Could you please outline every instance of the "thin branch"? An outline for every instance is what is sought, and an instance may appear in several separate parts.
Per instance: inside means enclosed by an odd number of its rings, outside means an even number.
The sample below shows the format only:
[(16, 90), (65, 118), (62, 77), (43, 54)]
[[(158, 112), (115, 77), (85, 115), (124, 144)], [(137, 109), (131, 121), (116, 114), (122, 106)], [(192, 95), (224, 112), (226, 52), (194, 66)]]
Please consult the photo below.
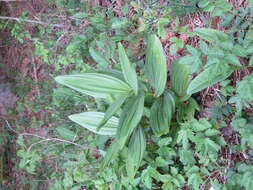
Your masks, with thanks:
[(11, 20), (21, 22), (27, 22), (36, 24), (47, 25), (54, 27), (63, 28), (65, 27), (65, 25), (57, 24), (53, 24), (45, 22), (33, 20), (20, 18), (14, 17), (0, 16), (0, 19)]
[(35, 134), (27, 133), (19, 133), (13, 129), (11, 127), (8, 121), (6, 119), (5, 121), (7, 125), (7, 128), (16, 134), (26, 136), (31, 136), (36, 137), (42, 139), (42, 141), (40, 141), (30, 146), (29, 149), (34, 145), (45, 141), (57, 141), (70, 144), (77, 146), (81, 148), (87, 149), (86, 148), (88, 147), (86, 146), (75, 143), (74, 142), (63, 139), (55, 138), (49, 138), (41, 136)]

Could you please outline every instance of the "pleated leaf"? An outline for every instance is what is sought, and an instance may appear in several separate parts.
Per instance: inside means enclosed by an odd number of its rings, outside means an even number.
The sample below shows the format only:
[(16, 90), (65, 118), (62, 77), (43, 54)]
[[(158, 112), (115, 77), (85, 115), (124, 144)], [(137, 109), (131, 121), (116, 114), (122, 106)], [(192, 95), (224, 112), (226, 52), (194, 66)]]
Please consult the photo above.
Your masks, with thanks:
[(179, 61), (174, 61), (172, 66), (171, 79), (171, 87), (174, 92), (180, 97), (182, 97), (186, 95), (186, 91), (188, 87), (190, 81), (191, 73), (191, 68), (189, 65), (180, 63)]
[(138, 90), (138, 86), (137, 75), (135, 69), (131, 64), (127, 56), (124, 48), (121, 43), (118, 44), (119, 58), (122, 70), (124, 77), (127, 82), (132, 88), (135, 94), (137, 94)]
[(79, 92), (92, 96), (96, 98), (105, 98), (110, 94), (125, 94), (130, 93), (131, 89), (129, 85), (123, 81), (115, 77), (109, 75), (98, 73), (86, 73), (82, 74), (72, 75), (67, 75), (59, 76), (55, 77), (55, 80), (59, 83), (66, 86), (71, 88)]
[(167, 92), (166, 93), (162, 98), (156, 100), (153, 104), (150, 111), (150, 117), (151, 127), (153, 132), (156, 136), (160, 136), (168, 133), (170, 129), (170, 123), (175, 110), (175, 100), (173, 96)]
[(157, 97), (161, 95), (164, 91), (166, 85), (167, 77), (167, 72), (166, 57), (165, 57), (162, 45), (159, 39), (156, 35), (152, 34), (149, 38), (148, 45), (146, 53), (146, 66), (147, 76), (151, 85), (154, 89), (155, 90), (155, 94)]
[(225, 80), (233, 71), (233, 69), (227, 65), (225, 65), (221, 63), (222, 64), (217, 64), (213, 66), (208, 67), (207, 69), (202, 72), (195, 78), (191, 81), (187, 90), (187, 94), (192, 94), (200, 91), (218, 82)]
[(127, 173), (129, 177), (134, 178), (135, 175), (138, 169), (141, 164), (142, 159), (145, 152), (146, 146), (146, 140), (145, 135), (141, 127), (138, 127), (133, 133), (130, 139), (130, 141), (128, 147), (128, 152), (126, 162), (126, 167)]
[(104, 135), (115, 136), (118, 127), (119, 119), (115, 117), (111, 117), (101, 128), (99, 131), (96, 130), (98, 126), (103, 119), (105, 115), (103, 112), (82, 112), (84, 113), (74, 114), (69, 116), (69, 119), (87, 129), (92, 132), (96, 133), (97, 134)]
[(144, 93), (140, 93), (136, 96), (134, 96), (127, 100), (127, 102), (123, 109), (123, 110), (120, 116), (119, 125), (116, 137), (116, 140), (118, 140), (120, 145), (120, 149), (122, 149), (126, 143), (127, 140), (130, 136), (134, 130), (136, 128), (142, 117), (144, 106)]
[(112, 103), (107, 110), (103, 119), (100, 123), (97, 128), (97, 131), (99, 131), (104, 124), (117, 112), (126, 99), (128, 95), (124, 94), (124, 95), (118, 97), (118, 99), (114, 100), (116, 101)]

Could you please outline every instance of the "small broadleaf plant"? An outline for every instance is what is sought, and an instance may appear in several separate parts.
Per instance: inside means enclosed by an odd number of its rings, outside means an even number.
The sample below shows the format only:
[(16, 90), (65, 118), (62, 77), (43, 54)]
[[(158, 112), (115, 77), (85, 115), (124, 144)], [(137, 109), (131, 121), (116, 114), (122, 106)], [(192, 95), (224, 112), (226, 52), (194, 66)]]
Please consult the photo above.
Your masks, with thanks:
[[(186, 93), (190, 80), (190, 66), (174, 61), (170, 76), (171, 80), (171, 89), (167, 89), (167, 68), (166, 59), (161, 42), (155, 34), (149, 36), (146, 54), (145, 65), (145, 77), (139, 76), (129, 59), (123, 46), (119, 42), (118, 47), (119, 60), (121, 67), (121, 71), (115, 70), (102, 70), (87, 72), (82, 74), (58, 76), (54, 79), (59, 83), (87, 95), (97, 98), (107, 100), (113, 100), (105, 113), (92, 111), (70, 115), (69, 118), (73, 121), (87, 129), (97, 134), (102, 135), (112, 136), (114, 139), (107, 152), (101, 165), (102, 170), (114, 159), (118, 157), (119, 153), (126, 152), (128, 156), (125, 157), (125, 171), (129, 177), (134, 177), (142, 161), (146, 147), (146, 133), (152, 133), (156, 136), (167, 135), (170, 131), (170, 124), (173, 118), (178, 103), (181, 104), (191, 97)], [(114, 116), (120, 112), (120, 118)], [(145, 110), (149, 110), (149, 114), (145, 114)]]

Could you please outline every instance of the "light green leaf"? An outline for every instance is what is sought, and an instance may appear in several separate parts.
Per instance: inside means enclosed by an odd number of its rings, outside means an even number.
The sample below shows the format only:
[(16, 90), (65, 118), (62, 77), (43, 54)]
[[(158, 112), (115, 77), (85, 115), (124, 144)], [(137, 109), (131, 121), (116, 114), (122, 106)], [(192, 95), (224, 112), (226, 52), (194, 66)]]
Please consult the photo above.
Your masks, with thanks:
[(232, 54), (226, 54), (224, 58), (226, 62), (227, 60), (227, 63), (233, 65), (237, 66), (241, 66), (241, 64), (237, 56), (236, 56)]
[(112, 24), (112, 29), (121, 29), (121, 28), (126, 26), (128, 22), (127, 18), (123, 18), (115, 20)]
[(123, 109), (123, 110), (120, 117), (118, 131), (117, 130), (116, 140), (118, 140), (120, 145), (120, 148), (121, 150), (124, 146), (127, 140), (130, 136), (134, 130), (136, 128), (142, 117), (144, 105), (144, 93), (140, 93), (136, 96), (134, 96), (127, 100), (127, 102)]
[(56, 130), (59, 134), (60, 136), (66, 139), (73, 140), (75, 137), (76, 136), (74, 132), (69, 129), (65, 127), (57, 127)]
[(110, 94), (126, 94), (130, 93), (131, 89), (128, 84), (119, 79), (109, 75), (98, 73), (83, 73), (85, 74), (67, 75), (59, 76), (55, 77), (55, 80), (59, 83), (66, 86), (71, 88), (79, 92), (92, 96), (96, 98), (105, 98)]
[(253, 55), (252, 55), (249, 60), (249, 65), (253, 65)]
[(88, 14), (84, 12), (78, 12), (72, 16), (75, 18), (82, 19), (83, 19), (88, 16)]
[(238, 95), (241, 99), (246, 101), (249, 102), (253, 101), (253, 74), (252, 74), (245, 76), (241, 81), (237, 83), (237, 87), (236, 91)]
[(124, 77), (127, 82), (132, 88), (133, 89), (135, 94), (137, 94), (138, 90), (138, 86), (137, 75), (135, 70), (130, 63), (130, 62), (127, 56), (124, 48), (121, 43), (118, 44), (119, 52), (119, 58), (122, 70)]
[(169, 50), (171, 55), (175, 55), (177, 53), (178, 47), (176, 43), (172, 43), (174, 44), (171, 44)]
[(209, 67), (202, 72), (195, 78), (191, 81), (187, 90), (187, 94), (192, 94), (200, 91), (203, 89), (213, 85), (214, 84), (221, 81), (225, 80), (233, 71), (229, 66), (220, 64), (216, 64), (215, 66)]
[(151, 85), (155, 90), (155, 94), (158, 98), (163, 92), (165, 88), (167, 79), (167, 72), (166, 57), (165, 57), (162, 45), (159, 39), (156, 35), (152, 34), (149, 38), (148, 45), (146, 53), (146, 66), (147, 76), (151, 84)]
[(107, 135), (112, 136), (116, 135), (116, 133), (118, 126), (118, 122), (119, 122), (118, 118), (114, 117), (111, 117), (107, 122), (105, 125), (103, 125), (99, 131), (95, 130), (98, 128), (97, 127), (103, 119), (105, 115), (104, 113), (100, 112), (82, 112), (84, 113), (74, 114), (69, 116), (70, 121), (71, 120), (94, 133), (102, 135)]
[(199, 37), (210, 42), (219, 41), (217, 40), (223, 41), (228, 40), (229, 36), (225, 33), (221, 31), (209, 28), (195, 28), (194, 31)]
[(246, 57), (247, 55), (247, 49), (242, 46), (238, 44), (236, 44), (233, 48), (232, 53), (233, 51), (233, 54), (237, 55), (235, 56)]
[(158, 34), (161, 38), (165, 38), (166, 36), (166, 34), (165, 25), (168, 24), (169, 20), (168, 18), (162, 18), (158, 20), (157, 26)]
[(119, 96), (119, 98), (112, 103), (107, 110), (103, 119), (100, 123), (97, 128), (97, 131), (99, 131), (104, 124), (117, 112), (126, 99), (128, 95), (121, 95), (123, 96)]
[(179, 61), (180, 64), (186, 64), (191, 65), (191, 72), (193, 73), (199, 71), (200, 67), (202, 63), (202, 59), (201, 52), (197, 50), (198, 49), (192, 47), (188, 45), (187, 44), (187, 49), (191, 54), (192, 55), (188, 55), (180, 58)]
[(89, 50), (89, 52), (92, 58), (100, 65), (104, 67), (105, 67), (111, 64), (98, 50), (96, 50), (92, 47), (90, 47)]

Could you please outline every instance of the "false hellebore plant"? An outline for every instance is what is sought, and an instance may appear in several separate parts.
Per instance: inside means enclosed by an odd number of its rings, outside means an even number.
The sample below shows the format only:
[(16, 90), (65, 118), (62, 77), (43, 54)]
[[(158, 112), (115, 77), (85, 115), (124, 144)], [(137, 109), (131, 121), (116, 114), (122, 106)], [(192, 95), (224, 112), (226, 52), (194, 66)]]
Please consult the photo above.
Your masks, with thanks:
[[(110, 98), (114, 100), (105, 113), (99, 112), (86, 112), (68, 116), (73, 121), (93, 132), (102, 135), (114, 136), (114, 140), (107, 152), (101, 166), (102, 169), (109, 164), (112, 159), (116, 158), (121, 151), (127, 151), (125, 160), (126, 164), (125, 167), (129, 177), (134, 177), (141, 163), (146, 147), (146, 140), (144, 131), (149, 131), (140, 122), (144, 117), (144, 108), (150, 109), (149, 118), (149, 123), (154, 135), (159, 136), (169, 133), (171, 121), (176, 108), (176, 102), (182, 102), (190, 97), (186, 93), (190, 78), (190, 69), (188, 65), (182, 64), (174, 61), (171, 76), (171, 90), (166, 88), (167, 76), (167, 69), (166, 60), (161, 43), (156, 35), (150, 35), (146, 55), (146, 64), (145, 71), (148, 83), (138, 78), (137, 74), (130, 62), (123, 47), (119, 42), (118, 46), (119, 58), (121, 66), (122, 72), (113, 70), (111, 71), (104, 71), (90, 72), (74, 75), (59, 76), (54, 79), (59, 83), (75, 90), (95, 98), (101, 98), (106, 99)], [(122, 106), (119, 120), (115, 115)]]
[[(68, 116), (70, 119), (89, 130), (97, 134), (104, 135), (113, 136), (114, 140), (108, 149), (100, 169), (105, 168), (111, 161), (118, 157), (120, 153), (125, 155), (124, 160), (125, 162), (124, 169), (129, 177), (134, 177), (141, 164), (146, 148), (146, 135), (149, 131), (158, 137), (169, 133), (170, 129), (170, 124), (177, 107), (177, 121), (182, 121), (185, 116), (190, 109), (194, 111), (197, 107), (195, 100), (186, 93), (189, 85), (191, 75), (191, 70), (188, 64), (182, 64), (177, 61), (173, 63), (170, 75), (170, 89), (166, 88), (167, 84), (167, 71), (166, 58), (163, 51), (163, 48), (158, 37), (154, 34), (149, 37), (145, 63), (145, 75), (148, 80), (143, 80), (136, 72), (134, 67), (130, 62), (123, 47), (119, 42), (118, 47), (119, 59), (122, 71), (112, 70), (108, 71), (90, 71), (82, 74), (59, 76), (54, 79), (59, 83), (87, 95), (97, 98), (108, 100), (112, 100), (106, 112), (93, 112), (89, 111)], [(114, 116), (120, 112), (120, 119)], [(186, 99), (189, 103), (185, 104)]]

